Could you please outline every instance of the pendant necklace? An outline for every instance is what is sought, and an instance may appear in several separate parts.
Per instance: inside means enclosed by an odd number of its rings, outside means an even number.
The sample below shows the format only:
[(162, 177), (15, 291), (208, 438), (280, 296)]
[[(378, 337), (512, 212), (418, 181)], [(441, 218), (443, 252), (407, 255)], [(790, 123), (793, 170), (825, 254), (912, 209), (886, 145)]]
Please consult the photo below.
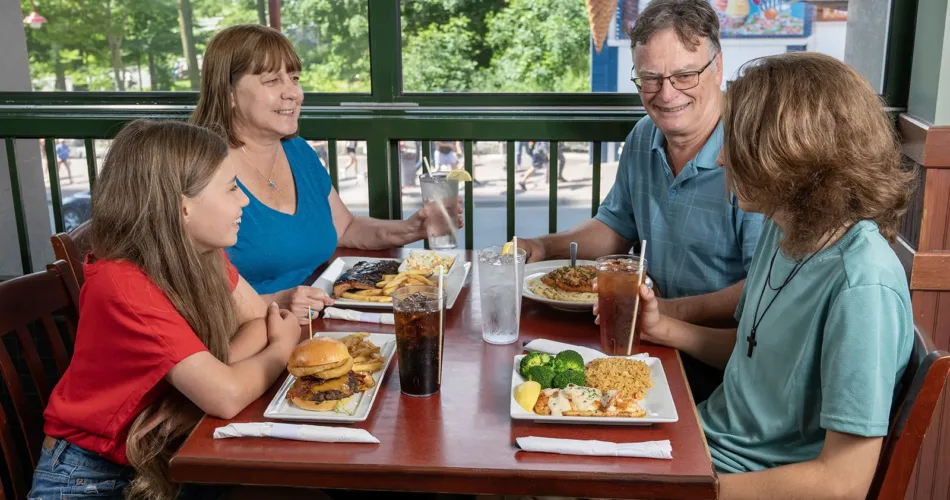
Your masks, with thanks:
[[(254, 168), (256, 172), (264, 178), (267, 182), (270, 188), (280, 191), (276, 184), (271, 178), (272, 175), (276, 166), (276, 161), (279, 151), (275, 151), (274, 158), (271, 169), (269, 175), (265, 176), (255, 165)], [(245, 156), (250, 160), (251, 160), (243, 145), (241, 149)]]

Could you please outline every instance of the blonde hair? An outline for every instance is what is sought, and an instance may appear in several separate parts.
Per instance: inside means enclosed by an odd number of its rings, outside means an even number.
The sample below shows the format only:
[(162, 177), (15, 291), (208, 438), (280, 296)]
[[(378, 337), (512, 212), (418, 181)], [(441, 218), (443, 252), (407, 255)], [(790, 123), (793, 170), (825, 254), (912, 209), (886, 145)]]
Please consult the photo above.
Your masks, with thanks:
[(831, 56), (815, 53), (791, 53), (756, 59), (743, 66), (740, 77), (727, 86), (723, 118), (727, 184), (740, 198), (757, 206), (759, 210), (771, 217), (780, 212), (783, 218), (785, 233), (780, 245), (790, 255), (799, 256), (814, 250), (828, 234), (861, 220), (874, 220), (884, 236), (891, 241), (896, 237), (898, 224), (912, 193), (913, 172), (903, 169), (900, 159), (900, 147), (893, 124), (885, 112), (881, 100), (861, 74)]
[(231, 146), (238, 147), (244, 144), (235, 134), (231, 93), (238, 80), (246, 74), (258, 75), (278, 71), (283, 67), (289, 72), (300, 72), (302, 67), (300, 60), (291, 43), (280, 31), (263, 25), (251, 24), (229, 27), (216, 34), (209, 42), (203, 58), (199, 101), (189, 121), (193, 124), (211, 129), (226, 137)]
[[(106, 157), (92, 197), (91, 237), (94, 255), (101, 260), (121, 260), (133, 263), (163, 292), (202, 342), (217, 359), (227, 363), (229, 341), (238, 328), (223, 257), (220, 251), (200, 252), (185, 231), (182, 215), (182, 198), (196, 196), (206, 187), (228, 153), (228, 146), (221, 137), (205, 129), (180, 122), (138, 120), (127, 125), (116, 137)], [(201, 412), (179, 392), (172, 390), (169, 395), (154, 402), (140, 413), (131, 426), (127, 440), (127, 457), (137, 472), (128, 493), (128, 498), (171, 499), (177, 494), (177, 488), (167, 481), (165, 473), (173, 446), (196, 424)]]

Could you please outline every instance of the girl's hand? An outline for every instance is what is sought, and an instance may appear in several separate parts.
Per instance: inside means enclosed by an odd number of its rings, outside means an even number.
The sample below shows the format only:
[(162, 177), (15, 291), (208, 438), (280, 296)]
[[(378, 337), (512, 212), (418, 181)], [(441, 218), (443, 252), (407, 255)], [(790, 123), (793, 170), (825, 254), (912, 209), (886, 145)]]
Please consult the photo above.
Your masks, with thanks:
[(335, 301), (332, 298), (327, 296), (324, 290), (313, 287), (303, 286), (300, 286), (286, 291), (288, 296), (286, 306), (293, 314), (297, 319), (299, 325), (307, 325), (311, 320), (310, 311), (312, 311), (314, 316), (326, 306), (334, 305)]

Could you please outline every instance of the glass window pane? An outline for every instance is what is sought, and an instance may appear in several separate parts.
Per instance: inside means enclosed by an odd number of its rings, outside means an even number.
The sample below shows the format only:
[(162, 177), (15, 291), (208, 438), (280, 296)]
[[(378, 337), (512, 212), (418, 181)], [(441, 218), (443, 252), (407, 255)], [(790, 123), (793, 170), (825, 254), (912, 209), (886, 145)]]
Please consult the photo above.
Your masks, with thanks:
[[(207, 0), (99, 1), (96, 5), (68, 0), (45, 0), (37, 5), (38, 12), (48, 21), (37, 29), (25, 28), (34, 91), (182, 91), (199, 90), (202, 55), (210, 38), (221, 29), (238, 24), (269, 24), (268, 0)], [(305, 92), (370, 92), (368, 17), (367, 0), (280, 0), (279, 22), (282, 31), (295, 46), (303, 65), (301, 84)], [(22, 10), (27, 13), (32, 10), (31, 0), (21, 0)], [(189, 26), (182, 35), (181, 26)]]
[(411, 92), (591, 92), (590, 33), (584, 1), (575, 0), (401, 0), (403, 90)]
[[(723, 54), (723, 89), (729, 80), (735, 79), (741, 66), (752, 59), (788, 52), (803, 51), (820, 52), (844, 60), (845, 41), (847, 24), (847, 11), (816, 7), (803, 2), (784, 0), (709, 0), (719, 16), (720, 26), (720, 38)], [(614, 44), (618, 50), (619, 79), (617, 90), (621, 92), (637, 92), (636, 87), (627, 76), (631, 73), (633, 62), (629, 38), (626, 34), (635, 23), (637, 17), (649, 4), (651, 0), (620, 0), (620, 29), (612, 33), (607, 45)]]

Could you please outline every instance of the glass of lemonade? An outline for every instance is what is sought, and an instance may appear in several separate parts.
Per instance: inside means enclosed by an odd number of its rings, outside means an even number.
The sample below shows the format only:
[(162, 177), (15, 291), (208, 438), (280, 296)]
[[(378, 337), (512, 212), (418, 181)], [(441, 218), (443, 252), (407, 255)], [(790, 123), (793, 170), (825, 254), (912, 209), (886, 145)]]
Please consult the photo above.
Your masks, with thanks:
[(459, 181), (446, 179), (447, 173), (434, 173), (419, 177), (424, 208), (429, 212), (426, 222), (426, 229), (429, 248), (434, 249), (453, 249), (458, 247), (458, 197)]
[(516, 341), (519, 336), (523, 281), (526, 258), (526, 251), (519, 248), (517, 258), (510, 253), (502, 255), (502, 246), (490, 246), (478, 251), (478, 265), (479, 293), (481, 306), (483, 341), (494, 344), (510, 344)]
[[(627, 348), (630, 338), (633, 315), (639, 288), (639, 255), (623, 254), (602, 257), (596, 260), (598, 293), (598, 301), (600, 320), (600, 340), (602, 352), (608, 355), (627, 355)], [(631, 355), (639, 352), (640, 329), (638, 320), (637, 327), (633, 333)], [(643, 280), (650, 286), (650, 280), (646, 277), (647, 263), (644, 259)], [(643, 312), (641, 307), (638, 315)]]
[(441, 384), (441, 364), (443, 346), (445, 294), (443, 289), (442, 311), (439, 307), (439, 288), (431, 286), (404, 286), (393, 291), (393, 302), (396, 344), (401, 390), (405, 394), (412, 396), (428, 396), (439, 392)]

